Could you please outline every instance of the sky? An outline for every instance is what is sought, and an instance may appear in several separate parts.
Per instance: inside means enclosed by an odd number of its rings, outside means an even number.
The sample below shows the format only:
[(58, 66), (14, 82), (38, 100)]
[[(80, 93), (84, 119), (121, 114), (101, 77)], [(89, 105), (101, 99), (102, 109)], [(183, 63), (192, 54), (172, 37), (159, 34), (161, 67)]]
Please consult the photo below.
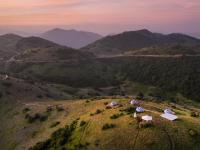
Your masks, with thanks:
[(70, 29), (74, 28), (80, 30), (86, 30), (99, 33), (104, 35), (107, 34), (112, 34), (130, 30), (136, 30), (145, 28), (155, 32), (169, 33), (176, 32), (199, 34), (200, 32), (200, 0), (0, 0), (0, 32), (10, 32), (15, 31), (21, 33), (36, 33), (56, 27), (62, 27), (60, 28)]

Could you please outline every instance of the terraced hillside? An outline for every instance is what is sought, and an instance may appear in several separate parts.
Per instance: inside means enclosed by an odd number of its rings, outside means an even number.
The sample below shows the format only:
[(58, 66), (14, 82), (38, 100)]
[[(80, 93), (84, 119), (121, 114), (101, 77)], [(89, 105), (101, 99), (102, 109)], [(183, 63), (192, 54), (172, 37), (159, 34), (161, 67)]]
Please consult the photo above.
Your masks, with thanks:
[[(78, 100), (74, 101), (53, 101), (17, 103), (15, 104), (15, 108), (9, 105), (5, 105), (0, 114), (5, 116), (1, 120), (1, 129), (0, 131), (1, 139), (0, 143), (3, 149), (14, 149), (19, 150), (28, 149), (32, 146), (31, 150), (56, 149), (86, 149), (91, 150), (95, 149), (100, 150), (102, 149), (107, 150), (111, 149), (118, 150), (124, 149), (125, 150), (150, 150), (148, 149), (157, 150), (175, 150), (179, 149), (184, 150), (198, 150), (200, 145), (199, 137), (200, 135), (200, 117), (191, 117), (191, 111), (200, 112), (199, 104), (189, 103), (185, 103), (182, 105), (178, 105), (166, 102), (160, 103), (146, 100), (141, 102), (141, 106), (145, 108), (147, 111), (137, 115), (142, 116), (146, 114), (153, 116), (153, 123), (151, 126), (143, 127), (139, 125), (137, 120), (133, 118), (134, 107), (129, 104), (129, 98), (118, 97), (114, 98)], [(179, 119), (173, 122), (161, 118), (160, 115), (164, 108), (171, 108), (175, 111), (179, 118)], [(122, 106), (114, 108), (108, 109), (105, 106), (112, 101), (118, 101)], [(32, 121), (29, 117), (37, 114), (37, 116)]]

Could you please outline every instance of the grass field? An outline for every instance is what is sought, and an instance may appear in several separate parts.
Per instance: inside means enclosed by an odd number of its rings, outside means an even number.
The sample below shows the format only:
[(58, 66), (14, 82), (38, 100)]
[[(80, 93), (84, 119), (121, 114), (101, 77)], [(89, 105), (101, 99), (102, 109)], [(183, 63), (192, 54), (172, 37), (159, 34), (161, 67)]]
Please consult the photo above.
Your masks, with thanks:
[[(183, 107), (179, 105), (173, 106), (175, 105), (166, 102), (158, 103), (151, 101), (142, 101), (142, 107), (151, 111), (147, 111), (138, 115), (141, 116), (147, 114), (153, 116), (153, 126), (146, 128), (139, 128), (136, 119), (133, 118), (133, 114), (128, 114), (122, 110), (130, 107), (129, 99), (120, 97), (122, 98), (111, 98), (96, 100), (90, 99), (86, 100), (60, 101), (46, 101), (40, 102), (16, 103), (12, 106), (9, 104), (0, 109), (1, 122), (0, 129), (0, 136), (1, 138), (0, 143), (2, 150), (10, 150), (14, 149), (19, 150), (27, 149), (39, 142), (49, 138), (53, 132), (77, 119), (77, 125), (75, 130), (70, 138), (70, 141), (61, 148), (73, 149), (106, 150), (135, 150), (139, 149), (146, 150), (189, 150), (187, 149), (198, 150), (200, 146), (200, 117), (190, 117), (191, 110), (200, 111), (199, 107)], [(179, 118), (179, 119), (173, 122), (164, 119), (160, 117), (163, 109), (168, 107), (173, 108)], [(37, 113), (44, 114), (48, 116), (47, 120), (43, 121), (36, 121), (29, 124), (25, 118), (26, 114), (35, 114)], [(105, 103), (109, 103), (114, 100), (122, 104), (122, 107), (119, 107), (110, 109), (106, 109)], [(103, 131), (102, 128), (106, 123), (115, 125), (115, 127)], [(118, 118), (113, 119), (109, 118), (115, 114), (119, 114), (122, 113)], [(52, 110), (47, 113), (47, 107), (52, 106)], [(60, 110), (56, 109), (56, 105), (63, 108)], [(82, 126), (79, 124), (84, 121)], [(26, 112), (24, 109), (28, 108)]]

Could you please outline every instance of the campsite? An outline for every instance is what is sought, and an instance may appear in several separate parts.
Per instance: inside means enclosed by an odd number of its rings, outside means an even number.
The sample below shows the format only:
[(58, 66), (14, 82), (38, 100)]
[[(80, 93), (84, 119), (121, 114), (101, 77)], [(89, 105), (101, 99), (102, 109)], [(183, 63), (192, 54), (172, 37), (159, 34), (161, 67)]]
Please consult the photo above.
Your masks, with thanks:
[[(191, 117), (191, 111), (193, 110), (200, 111), (195, 107), (188, 107), (175, 106), (169, 102), (165, 102), (159, 103), (152, 101), (145, 100), (140, 102), (140, 107), (144, 108), (145, 112), (137, 113), (137, 117), (148, 115), (152, 117), (152, 123), (149, 125), (144, 125), (144, 123), (138, 124), (145, 121), (138, 121), (133, 115), (137, 107), (130, 104), (130, 98), (120, 97), (106, 97), (108, 98), (70, 101), (53, 101), (28, 103), (21, 108), (20, 109), (21, 103), (14, 110), (10, 110), (5, 115), (9, 116), (14, 113), (16, 114), (9, 122), (7, 119), (7, 132), (14, 136), (9, 138), (10, 143), (6, 146), (8, 147), (13, 144), (13, 141), (17, 142), (17, 149), (27, 149), (35, 145), (39, 142), (43, 142), (47, 139), (50, 138), (52, 133), (70, 124), (75, 120), (77, 125), (70, 138), (71, 139), (62, 146), (67, 149), (87, 149), (91, 150), (96, 149), (102, 149), (109, 150), (110, 148), (118, 150), (123, 149), (140, 149), (150, 150), (148, 149), (157, 150), (161, 149), (163, 150), (188, 149), (192, 148), (198, 150), (199, 146), (200, 117)], [(29, 124), (25, 118), (26, 114), (36, 114), (34, 113), (42, 114), (48, 114), (48, 118), (46, 121), (36, 121)], [(178, 118), (177, 120), (173, 121), (168, 120), (160, 116), (166, 108), (173, 108), (173, 111), (177, 114)], [(18, 134), (22, 135), (26, 137), (26, 141), (17, 137)], [(62, 106), (63, 110), (59, 111), (53, 106)], [(106, 109), (107, 104), (115, 104), (112, 108)], [(112, 115), (119, 116), (113, 119)], [(53, 123), (55, 125), (49, 130)], [(11, 124), (14, 120), (16, 124)], [(49, 110), (50, 105), (53, 109)], [(22, 111), (26, 109), (28, 111)], [(48, 113), (46, 112), (48, 108)], [(116, 106), (117, 104), (121, 105)], [(93, 113), (93, 115), (89, 114)]]

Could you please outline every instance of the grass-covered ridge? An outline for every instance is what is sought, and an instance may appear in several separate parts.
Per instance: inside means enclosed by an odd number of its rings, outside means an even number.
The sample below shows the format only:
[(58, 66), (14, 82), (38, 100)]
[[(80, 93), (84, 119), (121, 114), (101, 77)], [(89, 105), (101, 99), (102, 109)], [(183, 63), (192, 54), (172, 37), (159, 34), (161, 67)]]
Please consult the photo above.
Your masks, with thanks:
[[(154, 150), (161, 149), (165, 150), (174, 149), (185, 149), (197, 150), (199, 146), (200, 124), (200, 117), (192, 117), (191, 114), (193, 111), (200, 112), (198, 104), (190, 105), (186, 103), (183, 106), (166, 102), (159, 103), (146, 100), (141, 102), (142, 107), (151, 111), (138, 114), (140, 116), (147, 114), (153, 116), (153, 125), (149, 127), (138, 126), (138, 120), (134, 119), (131, 107), (129, 103), (130, 98), (117, 97), (119, 98), (109, 98), (96, 100), (92, 99), (72, 101), (57, 101), (35, 102), (29, 102), (23, 105), (16, 105), (14, 109), (4, 109), (4, 113), (0, 114), (4, 116), (3, 126), (5, 128), (1, 131), (2, 139), (5, 143), (3, 149), (27, 149), (31, 148), (35, 150), (38, 145), (41, 146), (41, 142), (47, 145), (47, 149), (87, 149), (91, 150), (110, 149), (122, 149), (127, 150), (131, 149)], [(163, 109), (168, 107), (173, 109), (179, 117), (178, 121), (171, 122), (160, 117)], [(42, 122), (38, 120), (30, 124), (25, 117), (26, 114), (33, 114), (38, 113), (43, 114), (47, 114), (48, 111), (48, 119)], [(112, 101), (117, 101), (123, 106), (109, 109), (105, 106)], [(57, 107), (63, 107), (62, 111), (58, 111)], [(60, 122), (55, 126), (50, 126), (56, 122)], [(15, 125), (7, 123), (16, 121)], [(52, 146), (48, 147), (51, 143), (55, 143)], [(52, 105), (52, 109), (48, 108)], [(73, 129), (69, 127), (73, 125)], [(17, 135), (21, 135), (19, 139)], [(64, 137), (61, 135), (69, 135)], [(91, 115), (92, 112), (95, 115)]]

